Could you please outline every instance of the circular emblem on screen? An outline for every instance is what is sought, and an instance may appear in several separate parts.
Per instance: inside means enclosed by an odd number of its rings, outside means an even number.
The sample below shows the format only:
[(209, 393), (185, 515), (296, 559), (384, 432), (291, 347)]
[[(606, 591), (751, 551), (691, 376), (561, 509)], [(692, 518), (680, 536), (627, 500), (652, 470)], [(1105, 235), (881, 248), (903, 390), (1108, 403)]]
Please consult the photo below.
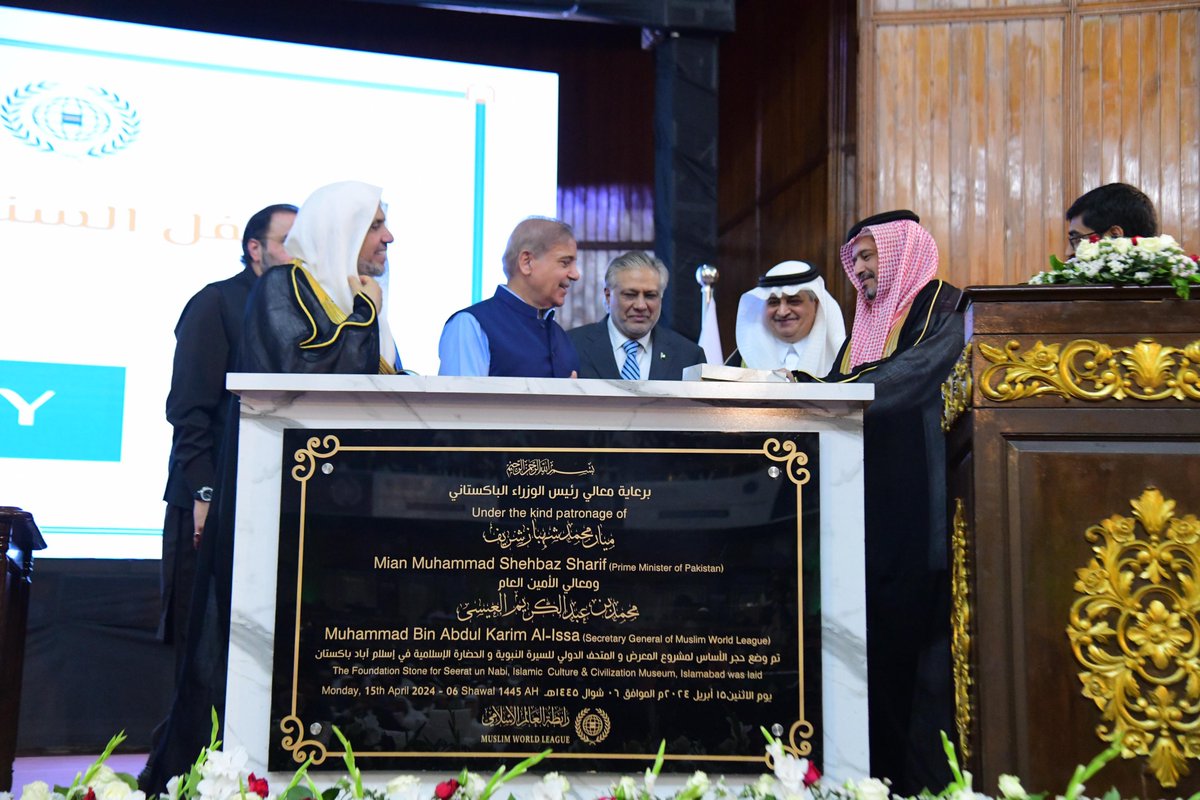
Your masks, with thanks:
[(610, 721), (608, 715), (601, 709), (584, 708), (577, 714), (575, 722), (575, 731), (582, 742), (593, 745), (602, 742), (608, 735), (610, 731)]
[(114, 92), (102, 87), (73, 87), (45, 81), (23, 85), (7, 93), (0, 104), (0, 124), (18, 141), (42, 151), (74, 156), (102, 157), (120, 152), (135, 141), (140, 131), (140, 118), (131, 104)]

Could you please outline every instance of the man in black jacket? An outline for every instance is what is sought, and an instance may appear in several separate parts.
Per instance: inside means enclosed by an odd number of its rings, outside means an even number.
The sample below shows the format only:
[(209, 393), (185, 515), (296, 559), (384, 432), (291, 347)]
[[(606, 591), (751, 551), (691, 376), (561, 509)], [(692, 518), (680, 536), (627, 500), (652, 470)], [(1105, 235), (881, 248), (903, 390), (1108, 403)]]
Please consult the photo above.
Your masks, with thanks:
[(230, 396), (225, 387), (225, 373), (232, 371), (235, 352), (241, 337), (246, 300), (256, 280), (269, 268), (291, 260), (282, 244), (296, 216), (296, 206), (277, 203), (259, 211), (246, 224), (242, 241), (242, 271), (235, 276), (205, 286), (187, 303), (175, 328), (176, 343), (170, 392), (166, 402), (166, 415), (174, 430), (165, 497), (167, 507), (164, 525), (161, 582), (162, 606), (159, 629), (160, 639), (175, 646), (177, 668), (185, 640), (197, 549), (204, 529), (216, 481), (217, 452), (226, 424)]
[(631, 251), (615, 258), (608, 267), (605, 278), (605, 303), (609, 314), (601, 321), (569, 330), (568, 334), (579, 356), (580, 365), (579, 378), (681, 380), (683, 368), (705, 362), (704, 353), (696, 343), (658, 323), (669, 273), (663, 261), (640, 251)]

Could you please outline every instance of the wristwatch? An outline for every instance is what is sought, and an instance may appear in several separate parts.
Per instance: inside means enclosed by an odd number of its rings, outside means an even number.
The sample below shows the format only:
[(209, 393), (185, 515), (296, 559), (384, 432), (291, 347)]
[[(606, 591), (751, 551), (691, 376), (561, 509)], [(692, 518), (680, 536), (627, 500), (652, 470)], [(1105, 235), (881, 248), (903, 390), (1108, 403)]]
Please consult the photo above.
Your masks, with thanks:
[(209, 486), (203, 486), (194, 492), (193, 495), (194, 499), (204, 502), (211, 502), (213, 497), (213, 488)]

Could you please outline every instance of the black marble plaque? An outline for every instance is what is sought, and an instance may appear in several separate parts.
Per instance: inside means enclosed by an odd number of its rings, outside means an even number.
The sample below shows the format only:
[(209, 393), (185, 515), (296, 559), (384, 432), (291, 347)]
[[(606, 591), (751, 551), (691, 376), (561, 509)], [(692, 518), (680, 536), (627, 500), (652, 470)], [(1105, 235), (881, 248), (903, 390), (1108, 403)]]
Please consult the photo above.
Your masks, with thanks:
[(764, 742), (758, 727), (782, 726), (783, 738), (821, 759), (818, 434), (595, 431), (285, 430), (269, 766), (283, 771), (314, 754), (320, 767), (341, 768), (338, 725), (365, 769), (483, 769), (552, 747), (559, 768), (623, 771), (645, 767), (666, 739), (666, 771), (761, 772)]

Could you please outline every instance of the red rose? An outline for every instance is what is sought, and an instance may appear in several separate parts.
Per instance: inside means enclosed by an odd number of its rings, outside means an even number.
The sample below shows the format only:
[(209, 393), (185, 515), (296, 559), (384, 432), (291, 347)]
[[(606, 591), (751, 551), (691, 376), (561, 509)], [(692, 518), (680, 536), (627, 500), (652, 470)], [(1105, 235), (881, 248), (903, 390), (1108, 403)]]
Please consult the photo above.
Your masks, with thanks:
[(437, 785), (435, 789), (435, 795), (438, 800), (449, 800), (455, 793), (459, 787), (459, 782), (455, 779), (450, 779)]
[(1100, 241), (1102, 237), (1098, 234), (1093, 234), (1088, 237), (1088, 241), (1091, 243), (1096, 243)]
[(84, 796), (83, 800), (96, 800), (96, 795), (94, 789), (89, 786), (86, 793)]
[(803, 779), (804, 787), (810, 787), (819, 781), (821, 777), (820, 773), (813, 762), (810, 759), (806, 773)]
[(262, 798), (266, 798), (269, 792), (268, 787), (268, 782), (266, 778), (257, 778), (253, 772), (251, 772), (247, 781), (247, 786), (248, 790)]
[(1200, 263), (1200, 254), (1192, 254), (1191, 257), (1194, 262)]

